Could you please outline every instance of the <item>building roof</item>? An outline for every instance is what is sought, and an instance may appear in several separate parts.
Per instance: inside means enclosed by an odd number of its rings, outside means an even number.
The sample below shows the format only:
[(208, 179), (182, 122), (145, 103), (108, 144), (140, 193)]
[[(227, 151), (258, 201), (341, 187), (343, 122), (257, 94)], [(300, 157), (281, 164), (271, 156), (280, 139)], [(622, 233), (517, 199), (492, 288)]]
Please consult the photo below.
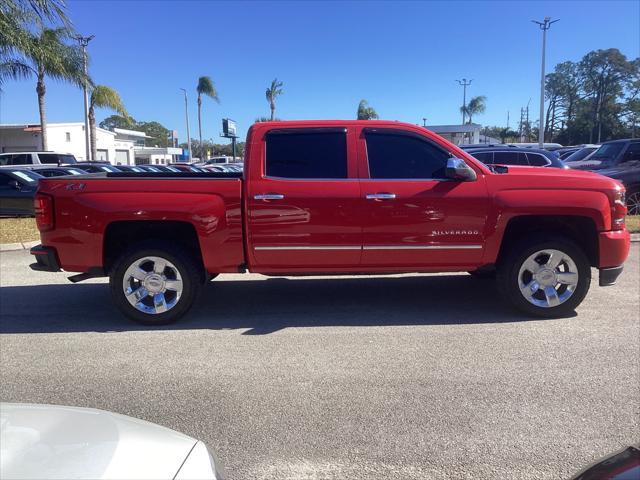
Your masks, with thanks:
[(442, 133), (470, 133), (481, 130), (482, 126), (478, 124), (472, 123), (473, 124), (455, 125), (427, 125), (425, 128), (435, 133), (441, 134)]
[[(25, 123), (21, 124), (0, 124), (0, 130), (6, 130), (13, 129), (22, 130), (26, 132), (40, 132), (41, 128), (40, 123)], [(47, 128), (54, 127), (83, 127), (85, 122), (47, 122)], [(112, 135), (116, 135), (115, 133), (100, 127), (96, 127), (99, 131)]]
[(146, 133), (141, 131), (127, 130), (129, 129), (115, 128), (114, 126), (113, 130), (116, 134), (144, 138), (155, 138), (144, 134)]

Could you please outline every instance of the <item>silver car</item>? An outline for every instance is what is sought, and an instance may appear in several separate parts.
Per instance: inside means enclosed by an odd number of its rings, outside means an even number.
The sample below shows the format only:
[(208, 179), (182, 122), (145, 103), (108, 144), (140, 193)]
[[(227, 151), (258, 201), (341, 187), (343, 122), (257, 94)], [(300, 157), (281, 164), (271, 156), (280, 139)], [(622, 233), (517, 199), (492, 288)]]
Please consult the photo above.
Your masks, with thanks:
[(46, 405), (0, 403), (0, 478), (5, 479), (173, 479), (177, 480), (222, 479), (219, 463), (203, 443), (185, 435), (161, 426), (134, 418), (101, 410), (73, 407)]

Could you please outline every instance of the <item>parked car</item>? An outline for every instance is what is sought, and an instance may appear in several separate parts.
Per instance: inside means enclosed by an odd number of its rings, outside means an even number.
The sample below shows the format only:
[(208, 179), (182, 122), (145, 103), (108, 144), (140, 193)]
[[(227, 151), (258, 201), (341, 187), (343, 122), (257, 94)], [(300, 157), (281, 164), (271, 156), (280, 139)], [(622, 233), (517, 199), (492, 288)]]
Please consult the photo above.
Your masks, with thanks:
[(32, 216), (34, 213), (34, 198), (39, 180), (45, 178), (37, 173), (24, 168), (2, 168), (0, 171), (0, 215), (5, 216)]
[(478, 149), (466, 149), (465, 151), (487, 165), (511, 165), (568, 168), (554, 152), (540, 149), (503, 146), (489, 148), (485, 147)]
[(116, 167), (119, 171), (124, 172), (129, 172), (142, 173), (145, 171), (143, 170), (137, 166), (123, 165), (117, 165)]
[(168, 167), (172, 167), (179, 170), (183, 172), (195, 172), (200, 170), (198, 169), (187, 163), (172, 163), (167, 165)]
[(579, 148), (563, 158), (562, 154), (559, 159), (563, 160), (567, 164), (572, 162), (581, 161), (586, 159), (601, 146), (599, 145), (586, 145)]
[(81, 175), (87, 173), (79, 168), (73, 167), (64, 167), (37, 165), (39, 166), (24, 167), (45, 177), (50, 177), (72, 175)]
[(127, 416), (96, 409), (52, 405), (0, 403), (0, 478), (7, 479), (162, 479), (171, 480), (204, 479), (217, 480), (222, 478), (220, 463), (202, 442), (165, 427)]
[(571, 479), (574, 480), (635, 480), (640, 479), (640, 444), (635, 446), (630, 446), (599, 460), (595, 463), (586, 468)]
[(0, 154), (0, 165), (36, 165), (45, 164), (68, 165), (77, 163), (75, 156), (71, 154), (51, 152), (28, 152), (6, 153)]
[(625, 139), (605, 142), (592, 154), (582, 161), (571, 162), (572, 169), (589, 170), (620, 181), (626, 187), (626, 202), (629, 215), (640, 215), (640, 139)]
[(126, 316), (145, 324), (164, 324), (178, 319), (190, 309), (205, 281), (221, 273), (253, 272), (269, 275), (331, 275), (342, 273), (497, 271), (497, 283), (506, 300), (527, 315), (554, 317), (569, 315), (583, 301), (591, 284), (591, 267), (599, 268), (599, 285), (612, 285), (620, 275), (630, 247), (630, 236), (625, 226), (624, 189), (619, 182), (593, 173), (536, 167), (490, 168), (439, 136), (417, 126), (400, 122), (356, 121), (284, 121), (255, 123), (248, 131), (246, 144), (252, 146), (245, 160), (245, 174), (225, 172), (204, 174), (199, 178), (178, 178), (157, 173), (143, 174), (144, 189), (136, 191), (134, 179), (118, 176), (84, 177), (81, 190), (67, 177), (41, 180), (36, 200), (39, 206), (36, 218), (43, 244), (32, 249), (35, 270), (81, 272), (69, 278), (73, 282), (109, 275), (112, 300)]
[(110, 173), (121, 172), (120, 169), (108, 163), (98, 162), (78, 162), (74, 167), (83, 170), (87, 173)]

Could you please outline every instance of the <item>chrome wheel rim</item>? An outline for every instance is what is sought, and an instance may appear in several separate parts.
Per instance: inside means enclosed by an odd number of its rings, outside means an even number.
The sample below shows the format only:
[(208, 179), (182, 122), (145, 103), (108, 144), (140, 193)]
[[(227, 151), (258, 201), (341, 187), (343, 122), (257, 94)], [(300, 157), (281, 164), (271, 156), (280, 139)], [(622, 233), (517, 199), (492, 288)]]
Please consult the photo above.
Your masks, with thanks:
[(520, 267), (518, 278), (520, 292), (529, 303), (544, 308), (553, 308), (565, 303), (573, 294), (578, 285), (579, 277), (577, 266), (571, 257), (562, 251), (551, 249), (545, 249), (534, 253), (527, 258)]
[(153, 256), (147, 256), (134, 261), (126, 270), (123, 279), (123, 292), (128, 302), (139, 311), (146, 314), (155, 315), (171, 310), (178, 303), (183, 291), (183, 284), (181, 276), (176, 266), (164, 258)]
[(635, 192), (627, 197), (627, 213), (630, 215), (640, 215), (640, 192)]

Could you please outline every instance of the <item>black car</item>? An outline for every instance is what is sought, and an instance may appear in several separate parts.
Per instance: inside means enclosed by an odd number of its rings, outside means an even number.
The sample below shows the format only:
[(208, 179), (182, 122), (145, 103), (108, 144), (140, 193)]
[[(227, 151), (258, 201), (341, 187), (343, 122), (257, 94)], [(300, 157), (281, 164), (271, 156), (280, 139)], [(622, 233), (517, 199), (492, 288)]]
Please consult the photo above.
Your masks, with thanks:
[(87, 173), (80, 169), (73, 167), (60, 167), (36, 166), (34, 167), (29, 167), (28, 169), (42, 176), (47, 177), (53, 177), (73, 175), (81, 175)]
[(515, 165), (563, 168), (567, 168), (565, 164), (559, 159), (556, 153), (541, 149), (513, 147), (514, 146), (495, 146), (493, 147), (467, 148), (465, 151), (487, 165), (506, 165), (510, 166)]
[(571, 168), (577, 169), (588, 170), (613, 178), (621, 182), (626, 187), (627, 208), (630, 215), (640, 215), (640, 139), (622, 139), (603, 143), (594, 153), (583, 161), (571, 162)]
[(39, 180), (44, 177), (28, 169), (6, 168), (0, 169), (0, 215), (5, 216), (30, 216), (34, 214), (34, 210), (33, 201)]
[(122, 172), (118, 168), (108, 163), (90, 162), (79, 162), (73, 166), (88, 173), (109, 173)]

